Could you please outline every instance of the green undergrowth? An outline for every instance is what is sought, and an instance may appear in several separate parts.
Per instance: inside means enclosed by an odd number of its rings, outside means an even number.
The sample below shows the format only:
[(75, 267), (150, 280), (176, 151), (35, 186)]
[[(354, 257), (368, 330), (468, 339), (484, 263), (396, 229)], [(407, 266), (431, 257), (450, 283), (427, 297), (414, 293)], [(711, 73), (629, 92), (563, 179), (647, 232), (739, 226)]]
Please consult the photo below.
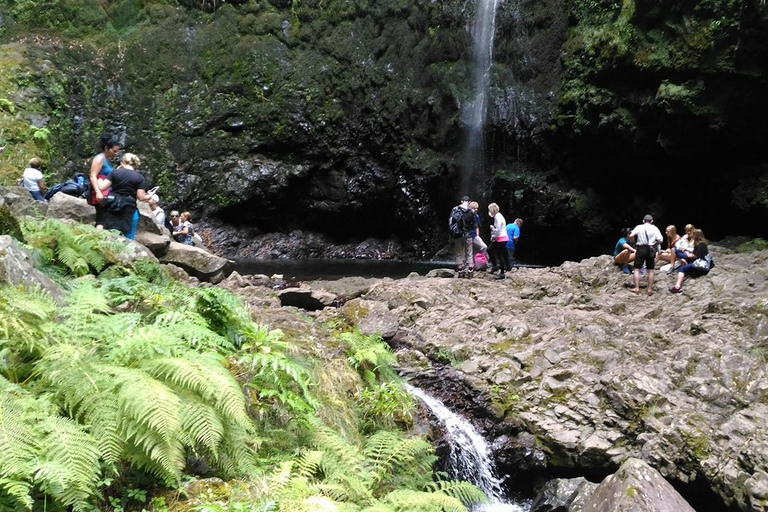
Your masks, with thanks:
[[(160, 265), (147, 261), (118, 264), (110, 251), (116, 251), (111, 235), (55, 221), (22, 223), (26, 244), (42, 270), (54, 276), (64, 293), (56, 298), (41, 290), (0, 284), (0, 510), (89, 511), (213, 511), (276, 510), (460, 511), (486, 498), (471, 484), (438, 479), (431, 469), (436, 459), (430, 443), (408, 433), (414, 403), (393, 371), (394, 357), (380, 337), (364, 335), (345, 324), (317, 325), (312, 334), (256, 324), (239, 298), (218, 287), (189, 287), (171, 278)], [(230, 482), (224, 486), (204, 484), (191, 502), (181, 488), (194, 489), (198, 476), (218, 477)]]

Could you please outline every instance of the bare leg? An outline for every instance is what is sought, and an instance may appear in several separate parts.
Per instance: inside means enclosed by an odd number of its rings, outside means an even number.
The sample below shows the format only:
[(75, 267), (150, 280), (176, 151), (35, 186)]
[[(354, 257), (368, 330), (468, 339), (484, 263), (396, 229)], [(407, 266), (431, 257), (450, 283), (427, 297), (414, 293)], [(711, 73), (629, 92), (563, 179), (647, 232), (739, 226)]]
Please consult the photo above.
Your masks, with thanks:
[(654, 275), (655, 271), (652, 267), (651, 269), (648, 269), (648, 286), (647, 295), (649, 296), (653, 295), (653, 291)]
[(639, 294), (639, 287), (640, 273), (640, 269), (635, 267), (634, 272), (634, 288), (630, 290), (631, 292), (635, 294)]

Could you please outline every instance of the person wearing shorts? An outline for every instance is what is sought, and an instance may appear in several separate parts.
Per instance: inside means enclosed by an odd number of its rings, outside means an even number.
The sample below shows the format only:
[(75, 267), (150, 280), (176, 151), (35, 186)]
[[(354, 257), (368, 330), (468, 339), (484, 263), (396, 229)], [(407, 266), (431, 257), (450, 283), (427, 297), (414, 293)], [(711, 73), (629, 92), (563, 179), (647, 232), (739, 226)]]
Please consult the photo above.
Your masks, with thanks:
[(659, 229), (653, 225), (653, 217), (649, 214), (643, 218), (643, 223), (635, 227), (632, 231), (629, 236), (636, 241), (636, 255), (634, 263), (634, 287), (630, 291), (638, 296), (639, 293), (640, 270), (644, 265), (647, 270), (648, 282), (647, 295), (651, 296), (653, 292), (656, 250), (663, 238)]

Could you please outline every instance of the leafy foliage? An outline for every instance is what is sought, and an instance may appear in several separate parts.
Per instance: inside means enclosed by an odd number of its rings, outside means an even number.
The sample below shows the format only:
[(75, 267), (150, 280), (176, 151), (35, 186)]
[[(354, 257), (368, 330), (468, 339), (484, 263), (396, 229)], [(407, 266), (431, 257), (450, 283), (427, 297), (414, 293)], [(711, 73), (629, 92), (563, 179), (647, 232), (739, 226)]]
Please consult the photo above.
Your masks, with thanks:
[(378, 512), (421, 511), (425, 512), (466, 511), (466, 505), (485, 502), (487, 498), (474, 485), (464, 482), (432, 481), (432, 466), (436, 459), (430, 444), (421, 438), (407, 438), (396, 432), (380, 430), (359, 447), (346, 441), (335, 432), (313, 419), (311, 446), (315, 449), (304, 451), (298, 459), (283, 463), (270, 479), (271, 496), (280, 511), (338, 510)]
[[(229, 371), (226, 358), (236, 344), (246, 341), (260, 349), (259, 364), (269, 368), (284, 368), (285, 377), (298, 376), (276, 341), (278, 336), (252, 324), (236, 299), (220, 290), (186, 288), (165, 280), (157, 269), (144, 265), (137, 269), (114, 272), (102, 281), (80, 280), (72, 287), (62, 308), (41, 292), (0, 286), (0, 348), (7, 363), (0, 368), (5, 391), (2, 399), (9, 404), (3, 410), (23, 423), (12, 423), (3, 416), (7, 437), (2, 441), (9, 458), (0, 458), (1, 499), (25, 508), (39, 491), (66, 506), (82, 507), (95, 494), (101, 465), (114, 474), (126, 463), (174, 487), (180, 481), (188, 453), (203, 459), (223, 476), (244, 475), (252, 466), (258, 441), (242, 389)], [(13, 432), (23, 432), (30, 417), (40, 430), (33, 444)], [(280, 395), (279, 389), (255, 388), (267, 395)], [(141, 275), (150, 275), (155, 282), (149, 283)], [(277, 376), (269, 382), (282, 387)], [(31, 404), (48, 404), (34, 409)]]
[(56, 219), (24, 221), (21, 226), (27, 243), (39, 252), (45, 264), (58, 268), (74, 276), (83, 276), (93, 272), (98, 273), (105, 267), (109, 256), (125, 251), (125, 245), (109, 237), (105, 232), (83, 224), (74, 224), (70, 226)]

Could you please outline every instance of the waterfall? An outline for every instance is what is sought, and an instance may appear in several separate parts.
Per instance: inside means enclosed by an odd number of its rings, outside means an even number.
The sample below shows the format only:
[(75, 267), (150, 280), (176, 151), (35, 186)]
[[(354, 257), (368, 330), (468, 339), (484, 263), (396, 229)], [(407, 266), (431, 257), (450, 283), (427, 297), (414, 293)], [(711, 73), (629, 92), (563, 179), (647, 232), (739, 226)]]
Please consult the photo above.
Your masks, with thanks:
[(484, 132), (487, 113), (487, 98), (493, 54), (493, 47), (495, 28), (495, 17), (498, 4), (500, 0), (477, 0), (475, 19), (472, 34), (474, 43), (473, 62), (473, 76), (474, 98), (472, 102), (468, 104), (462, 115), (464, 121), (467, 126), (467, 136), (464, 167), (462, 174), (461, 193), (473, 193), (479, 197), (478, 193), (484, 184), (485, 180), (485, 153)]
[(511, 503), (505, 499), (502, 487), (502, 481), (497, 475), (497, 471), (491, 456), (491, 451), (486, 441), (468, 421), (455, 414), (437, 399), (429, 395), (422, 390), (406, 384), (406, 388), (410, 394), (423, 402), (440, 423), (450, 449), (449, 470), (452, 477), (457, 479), (471, 482), (483, 491), (489, 498), (491, 504), (475, 507), (473, 512), (527, 512), (530, 508), (528, 504)]

